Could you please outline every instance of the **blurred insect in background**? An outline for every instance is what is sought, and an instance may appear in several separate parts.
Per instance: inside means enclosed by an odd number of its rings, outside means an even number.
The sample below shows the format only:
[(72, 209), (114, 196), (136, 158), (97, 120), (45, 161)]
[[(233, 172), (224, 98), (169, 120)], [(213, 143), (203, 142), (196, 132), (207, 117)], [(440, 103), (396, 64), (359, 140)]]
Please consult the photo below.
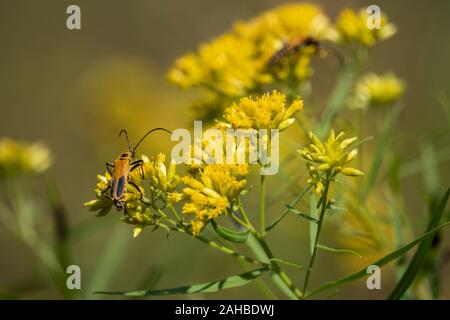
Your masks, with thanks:
[[(157, 131), (165, 131), (169, 133), (173, 133), (165, 128), (154, 128), (145, 134), (137, 144), (132, 149), (131, 147), (127, 132), (125, 129), (120, 131), (119, 136), (120, 138), (124, 133), (128, 146), (128, 150), (121, 153), (119, 157), (113, 163), (107, 162), (106, 165), (107, 169), (111, 176), (111, 183), (106, 189), (102, 191), (102, 195), (111, 200), (120, 212), (123, 208), (126, 214), (126, 207), (124, 198), (128, 184), (132, 185), (140, 194), (140, 201), (145, 202), (143, 199), (143, 195), (139, 187), (133, 182), (129, 180), (130, 171), (131, 172), (138, 168), (141, 169), (142, 176), (144, 175), (142, 167), (143, 163), (141, 159), (135, 160), (135, 152), (140, 143), (151, 133)], [(106, 195), (107, 190), (110, 190), (110, 196)]]
[(296, 38), (290, 41), (285, 42), (282, 47), (273, 54), (267, 63), (268, 67), (272, 67), (278, 65), (282, 63), (284, 59), (294, 55), (304, 49), (313, 48), (315, 53), (322, 55), (332, 54), (336, 57), (342, 66), (344, 59), (341, 53), (334, 49), (330, 47), (324, 45), (316, 39), (310, 36), (307, 37), (302, 37)]

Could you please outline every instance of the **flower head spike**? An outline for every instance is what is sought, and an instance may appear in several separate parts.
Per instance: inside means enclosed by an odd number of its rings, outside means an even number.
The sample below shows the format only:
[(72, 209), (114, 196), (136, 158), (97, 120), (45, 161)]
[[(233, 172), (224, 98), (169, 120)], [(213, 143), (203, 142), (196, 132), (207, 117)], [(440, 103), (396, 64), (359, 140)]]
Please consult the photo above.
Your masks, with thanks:
[[(141, 157), (144, 162), (142, 167), (144, 180), (148, 180), (150, 183), (152, 193), (158, 198), (162, 197), (164, 198), (174, 191), (178, 185), (180, 181), (180, 177), (176, 173), (176, 164), (172, 159), (167, 167), (165, 163), (165, 154), (158, 154), (154, 160), (151, 160), (145, 156)], [(131, 174), (137, 178), (142, 174), (139, 170), (136, 170)], [(171, 196), (172, 200), (175, 200), (174, 195)]]
[[(318, 41), (336, 39), (336, 31), (332, 27), (328, 17), (318, 6), (307, 4), (287, 4), (265, 12), (258, 16), (247, 21), (238, 22), (227, 32), (207, 43), (200, 46), (195, 53), (189, 53), (177, 60), (167, 76), (170, 82), (184, 89), (196, 87), (204, 88), (209, 94), (229, 101), (257, 92), (263, 91), (265, 86), (280, 82), (286, 82), (288, 78), (292, 85), (298, 85), (310, 78), (313, 73), (311, 66), (311, 56), (318, 50), (299, 50), (286, 64), (282, 64), (275, 68), (270, 66), (271, 59), (285, 44), (298, 41), (307, 37), (313, 37)], [(196, 109), (200, 115), (207, 117), (223, 110), (224, 105), (213, 101), (218, 99), (213, 97), (196, 104)]]
[(286, 108), (286, 96), (275, 90), (271, 93), (267, 93), (254, 99), (250, 97), (242, 98), (239, 102), (234, 104), (225, 110), (224, 117), (234, 129), (278, 129), (281, 131), (287, 129), (295, 120), (294, 116), (299, 111), (303, 109), (303, 101), (299, 99), (294, 100), (290, 106)]
[(370, 105), (379, 106), (391, 104), (395, 102), (404, 94), (405, 88), (404, 82), (398, 78), (392, 73), (388, 73), (380, 75), (370, 73), (361, 78), (356, 85), (354, 94), (350, 101), (350, 108), (355, 109), (363, 109)]
[(336, 136), (334, 130), (331, 130), (326, 141), (323, 143), (311, 132), (309, 132), (309, 138), (311, 142), (310, 146), (304, 148), (298, 151), (301, 156), (307, 161), (307, 168), (311, 178), (308, 182), (315, 185), (316, 192), (320, 193), (323, 188), (323, 184), (322, 177), (324, 174), (330, 176), (340, 173), (349, 176), (360, 176), (364, 174), (361, 171), (347, 166), (357, 155), (357, 149), (350, 147), (358, 138), (354, 137), (345, 139), (343, 131)]
[(361, 9), (358, 13), (352, 9), (344, 9), (339, 15), (336, 21), (336, 28), (339, 34), (339, 42), (349, 43), (356, 42), (368, 47), (371, 47), (379, 41), (386, 39), (392, 36), (396, 33), (396, 26), (389, 22), (388, 19), (384, 13), (381, 13), (380, 24), (379, 28), (370, 28), (369, 24), (370, 20), (369, 14), (367, 13), (366, 9)]
[(184, 196), (187, 200), (183, 206), (183, 214), (188, 215), (193, 215), (191, 222), (191, 227), (193, 234), (198, 235), (203, 227), (208, 221), (216, 218), (221, 215), (226, 214), (231, 205), (244, 188), (246, 184), (245, 176), (248, 174), (248, 165), (226, 165), (212, 164), (206, 166), (195, 176), (191, 175), (183, 177), (183, 182), (187, 185), (183, 190)]

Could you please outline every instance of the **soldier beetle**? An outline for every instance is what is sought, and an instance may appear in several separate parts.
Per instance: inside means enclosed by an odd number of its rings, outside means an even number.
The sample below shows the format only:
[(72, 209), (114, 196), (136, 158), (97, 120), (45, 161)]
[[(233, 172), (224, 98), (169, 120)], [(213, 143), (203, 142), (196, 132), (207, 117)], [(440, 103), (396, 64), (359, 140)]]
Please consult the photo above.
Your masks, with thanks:
[[(145, 134), (133, 148), (131, 147), (127, 132), (125, 129), (120, 131), (119, 136), (120, 138), (124, 133), (128, 146), (128, 150), (121, 153), (119, 157), (112, 163), (107, 161), (106, 165), (107, 169), (111, 176), (111, 184), (106, 189), (102, 191), (102, 195), (113, 201), (118, 211), (121, 211), (123, 208), (126, 213), (126, 208), (124, 198), (128, 184), (132, 185), (140, 194), (140, 200), (145, 203), (143, 200), (143, 195), (138, 186), (133, 182), (129, 180), (129, 174), (137, 168), (142, 168), (143, 160), (139, 159), (135, 160), (135, 151), (142, 141), (150, 134), (155, 131), (165, 131), (169, 133), (173, 133), (165, 128), (154, 128)], [(110, 190), (110, 196), (106, 195), (107, 190)]]
[(342, 66), (343, 61), (343, 57), (334, 49), (329, 47), (324, 46), (323, 44), (316, 39), (310, 36), (302, 38), (298, 38), (292, 41), (289, 41), (284, 44), (282, 48), (281, 48), (272, 55), (268, 62), (268, 66), (271, 67), (279, 64), (282, 60), (284, 58), (294, 54), (305, 48), (310, 47), (315, 48), (319, 54), (322, 50), (322, 52), (331, 53), (337, 57)]

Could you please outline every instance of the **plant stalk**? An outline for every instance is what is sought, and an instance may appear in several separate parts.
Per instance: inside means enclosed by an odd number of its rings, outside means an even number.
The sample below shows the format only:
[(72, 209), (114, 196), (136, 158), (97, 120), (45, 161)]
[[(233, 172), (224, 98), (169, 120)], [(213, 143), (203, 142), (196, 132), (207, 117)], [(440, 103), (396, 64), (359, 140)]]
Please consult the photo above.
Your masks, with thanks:
[(328, 195), (329, 187), (331, 179), (329, 174), (327, 174), (325, 187), (322, 195), (321, 204), (321, 209), (318, 223), (316, 236), (314, 242), (314, 246), (312, 254), (306, 271), (303, 289), (305, 296), (311, 272), (314, 265), (318, 247), (317, 247), (324, 218), (325, 213), (327, 208), (328, 200)]
[(260, 235), (263, 239), (265, 236), (265, 204), (266, 184), (266, 177), (265, 175), (261, 175), (260, 186)]

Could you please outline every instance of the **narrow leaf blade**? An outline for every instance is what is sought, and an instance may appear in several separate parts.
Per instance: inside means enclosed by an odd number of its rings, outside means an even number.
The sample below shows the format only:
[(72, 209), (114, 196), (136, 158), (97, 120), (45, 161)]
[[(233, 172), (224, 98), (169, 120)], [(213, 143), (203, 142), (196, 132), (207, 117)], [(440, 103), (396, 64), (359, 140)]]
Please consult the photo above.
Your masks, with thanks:
[(366, 199), (371, 190), (375, 184), (376, 180), (381, 169), (383, 159), (385, 155), (386, 149), (388, 146), (391, 135), (392, 130), (401, 110), (400, 108), (394, 107), (390, 112), (387, 117), (386, 121), (382, 130), (380, 139), (375, 149), (371, 167), (367, 177), (367, 181), (362, 194), (362, 199)]
[(156, 290), (129, 291), (109, 292), (95, 292), (101, 294), (131, 296), (157, 296), (177, 294), (186, 294), (205, 293), (216, 292), (224, 289), (228, 289), (247, 285), (267, 271), (267, 268), (260, 268), (239, 275), (231, 276), (221, 280), (198, 284), (179, 287), (175, 288)]
[(362, 256), (353, 250), (350, 249), (340, 248), (339, 249), (330, 247), (324, 245), (318, 244), (317, 247), (318, 248), (322, 250), (328, 251), (334, 253), (343, 253), (352, 254), (360, 258), (362, 258)]
[(306, 219), (312, 222), (317, 223), (318, 223), (318, 220), (315, 218), (301, 212), (297, 209), (293, 207), (288, 204), (285, 204), (285, 205), (289, 212), (293, 213), (298, 216)]
[[(420, 270), (423, 261), (431, 246), (432, 242), (432, 238), (429, 238), (422, 242), (411, 260), (405, 272), (400, 280), (390, 295), (388, 299), (393, 300), (400, 299), (409, 287), (413, 281), (415, 277)], [(450, 188), (449, 188), (437, 207), (434, 212), (431, 220), (427, 229), (427, 231), (431, 230), (436, 228), (440, 221), (444, 212), (448, 199), (450, 195)]]
[(249, 230), (241, 231), (235, 231), (217, 224), (215, 221), (211, 220), (212, 225), (217, 234), (222, 238), (229, 241), (237, 243), (245, 243), (247, 240), (249, 232)]
[[(304, 189), (289, 205), (292, 207), (296, 205), (304, 196), (312, 187), (312, 185), (310, 185)], [(287, 208), (284, 213), (271, 224), (271, 225), (266, 228), (266, 232), (271, 230), (279, 223), (284, 219), (289, 212), (289, 211)]]
[[(420, 237), (399, 249), (394, 251), (380, 259), (370, 265), (377, 265), (379, 268), (402, 256), (408, 251), (426, 239), (428, 239), (434, 235), (437, 231), (445, 227), (450, 224), (450, 222), (447, 222), (432, 230), (427, 232)], [(339, 286), (359, 279), (367, 275), (367, 267), (359, 271), (352, 274), (333, 281), (329, 282), (310, 292), (308, 295), (309, 296), (316, 294), (325, 290)]]

